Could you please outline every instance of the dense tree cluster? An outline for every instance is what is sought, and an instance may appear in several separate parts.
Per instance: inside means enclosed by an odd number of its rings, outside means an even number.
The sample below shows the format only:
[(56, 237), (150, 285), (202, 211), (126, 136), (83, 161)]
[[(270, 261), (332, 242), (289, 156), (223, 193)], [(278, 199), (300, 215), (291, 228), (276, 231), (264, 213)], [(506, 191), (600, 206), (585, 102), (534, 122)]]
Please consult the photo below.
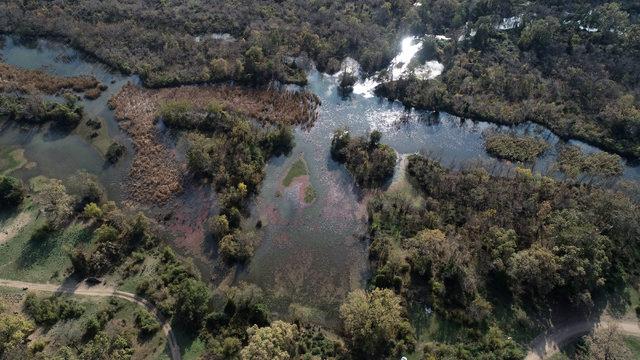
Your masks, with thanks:
[[(588, 2), (507, 1), (433, 0), (420, 7), (426, 26), (462, 36), (459, 41), (452, 40), (441, 46), (436, 54), (445, 65), (445, 71), (439, 79), (421, 80), (411, 78), (390, 82), (378, 89), (380, 94), (403, 101), (407, 105), (430, 109), (445, 110), (461, 116), (509, 124), (530, 121), (543, 124), (562, 137), (578, 138), (619, 153), (635, 157), (640, 157), (640, 109), (639, 84), (640, 30), (637, 2), (631, 1), (610, 2), (605, 0)], [(502, 26), (504, 19), (513, 21), (513, 26)]]
[(383, 1), (371, 0), (357, 2), (324, 0), (315, 2), (292, 0), (263, 2), (193, 1), (188, 3), (171, 1), (158, 2), (109, 0), (97, 2), (85, 0), (77, 2), (31, 2), (11, 1), (0, 4), (0, 31), (28, 36), (59, 37), (92, 54), (109, 64), (120, 69), (141, 74), (146, 84), (154, 86), (193, 82), (235, 80), (263, 83), (272, 79), (288, 82), (305, 83), (305, 75), (290, 57), (304, 54), (316, 61), (321, 70), (337, 71), (341, 60), (350, 55), (359, 60), (367, 72), (384, 67), (396, 52), (397, 33), (406, 19), (418, 19), (417, 9), (410, 0)]
[(375, 265), (373, 285), (393, 289), (402, 294), (416, 294), (442, 314), (456, 321), (484, 326), (492, 319), (494, 305), (506, 305), (496, 293), (509, 294), (513, 311), (544, 309), (558, 300), (577, 309), (592, 309), (595, 296), (615, 290), (638, 272), (640, 228), (638, 205), (622, 194), (569, 181), (563, 182), (532, 174), (530, 170), (518, 168), (508, 176), (492, 175), (483, 168), (474, 168), (458, 171), (447, 170), (436, 161), (419, 155), (409, 157), (407, 169), (409, 179), (425, 198), (417, 202), (402, 193), (389, 193), (375, 197), (369, 205), (372, 242), (370, 251)]
[(378, 131), (371, 132), (368, 137), (361, 137), (351, 138), (348, 129), (340, 129), (335, 131), (332, 139), (331, 148), (331, 154), (333, 159), (344, 164), (360, 186), (369, 187), (381, 187), (393, 174), (397, 159), (396, 152), (389, 146), (380, 142), (382, 134)]

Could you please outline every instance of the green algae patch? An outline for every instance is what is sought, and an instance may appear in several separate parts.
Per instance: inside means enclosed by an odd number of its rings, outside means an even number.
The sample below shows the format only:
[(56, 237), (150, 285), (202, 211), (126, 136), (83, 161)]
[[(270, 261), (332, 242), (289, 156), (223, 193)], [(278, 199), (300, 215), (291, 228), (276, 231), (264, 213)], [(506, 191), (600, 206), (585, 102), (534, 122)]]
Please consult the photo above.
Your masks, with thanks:
[(291, 166), (287, 174), (283, 180), (282, 183), (284, 187), (290, 186), (294, 179), (303, 176), (308, 175), (308, 169), (304, 159), (301, 157), (295, 161)]
[(0, 175), (6, 175), (27, 165), (28, 163), (24, 153), (24, 149), (7, 147), (9, 148), (0, 149)]
[(309, 182), (306, 187), (304, 191), (304, 201), (306, 204), (310, 204), (314, 202), (315, 201), (317, 196), (314, 188)]

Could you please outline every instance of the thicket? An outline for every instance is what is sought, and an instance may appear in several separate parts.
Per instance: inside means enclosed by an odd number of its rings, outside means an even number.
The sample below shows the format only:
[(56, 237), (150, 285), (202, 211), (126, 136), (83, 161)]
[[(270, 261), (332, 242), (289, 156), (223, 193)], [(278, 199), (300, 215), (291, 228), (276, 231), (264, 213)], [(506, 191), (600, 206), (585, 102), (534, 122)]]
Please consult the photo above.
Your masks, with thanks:
[(371, 188), (382, 186), (393, 174), (397, 158), (395, 151), (390, 146), (380, 143), (382, 134), (378, 131), (373, 131), (367, 136), (352, 138), (348, 129), (339, 129), (334, 132), (331, 145), (331, 154), (333, 159), (344, 164), (360, 186)]
[(72, 129), (76, 127), (82, 119), (83, 113), (83, 108), (77, 101), (76, 96), (66, 96), (64, 102), (58, 102), (40, 99), (38, 96), (24, 95), (15, 95), (0, 93), (0, 116), (7, 116), (9, 120), (16, 121), (20, 123), (33, 124), (43, 124), (49, 122), (58, 127), (64, 129)]
[(544, 140), (536, 137), (523, 135), (499, 133), (493, 132), (484, 135), (485, 144), (485, 148), (488, 153), (498, 158), (516, 162), (529, 163), (533, 162), (549, 148), (549, 144)]
[[(31, 36), (59, 37), (121, 70), (140, 73), (146, 85), (154, 86), (211, 81), (237, 80), (255, 83), (264, 83), (273, 79), (293, 83), (305, 83), (306, 76), (291, 57), (303, 54), (316, 61), (320, 69), (335, 73), (341, 62), (347, 55), (356, 58), (367, 72), (385, 67), (396, 52), (397, 42), (397, 30), (403, 26), (405, 20), (419, 18), (411, 0), (388, 2), (369, 0), (356, 3), (345, 1), (322, 1), (310, 3), (293, 0), (263, 2), (259, 3), (222, 1), (170, 2), (149, 3), (114, 0), (96, 2), (84, 0), (77, 2), (58, 2), (54, 3), (9, 1), (0, 4), (0, 32)], [(229, 33), (230, 37), (211, 35)]]
[[(639, 255), (637, 242), (640, 237), (640, 213), (637, 205), (623, 194), (579, 183), (559, 181), (533, 174), (530, 170), (518, 168), (508, 176), (491, 174), (483, 168), (477, 167), (456, 171), (446, 169), (436, 161), (415, 154), (408, 159), (407, 173), (410, 181), (425, 199), (417, 201), (401, 193), (389, 193), (376, 196), (369, 204), (370, 231), (372, 238), (370, 253), (374, 266), (373, 285), (393, 289), (401, 294), (421, 300), (449, 319), (486, 330), (495, 320), (493, 308), (510, 308), (514, 319), (531, 325), (526, 312), (535, 313), (534, 319), (544, 315), (545, 310), (559, 303), (576, 311), (593, 311), (596, 298), (619, 291), (629, 279), (637, 276)], [(474, 341), (485, 342), (476, 336)]]
[(79, 318), (84, 313), (85, 307), (76, 301), (67, 297), (55, 295), (47, 297), (40, 297), (30, 292), (26, 298), (24, 304), (24, 311), (33, 319), (36, 324), (50, 326), (55, 325), (58, 321)]
[(151, 228), (150, 220), (140, 213), (134, 216), (127, 216), (118, 209), (113, 202), (104, 202), (100, 208), (101, 212), (94, 212), (101, 216), (96, 218), (96, 228), (93, 233), (92, 240), (95, 245), (93, 249), (84, 249), (80, 247), (70, 252), (69, 256), (75, 273), (80, 276), (100, 276), (110, 272), (119, 265), (136, 249), (151, 249), (157, 244), (157, 239)]
[[(611, 2), (607, 1), (577, 2), (519, 1), (498, 2), (478, 1), (443, 1), (427, 1), (440, 6), (421, 6), (420, 10), (424, 25), (437, 31), (447, 31), (464, 37), (459, 41), (453, 40), (440, 47), (438, 55), (446, 67), (442, 76), (433, 80), (403, 79), (384, 84), (378, 90), (378, 94), (403, 101), (406, 105), (436, 110), (444, 110), (460, 116), (509, 124), (531, 121), (546, 126), (561, 137), (581, 139), (612, 151), (632, 157), (640, 157), (640, 77), (640, 61), (640, 29), (637, 2), (629, 1)], [(521, 25), (511, 29), (500, 29), (502, 18), (521, 18)]]
[(598, 152), (590, 154), (583, 153), (578, 147), (569, 145), (560, 149), (554, 168), (556, 169), (571, 179), (592, 182), (600, 182), (609, 180), (618, 177), (623, 174), (624, 168), (621, 157), (617, 155), (604, 152)]

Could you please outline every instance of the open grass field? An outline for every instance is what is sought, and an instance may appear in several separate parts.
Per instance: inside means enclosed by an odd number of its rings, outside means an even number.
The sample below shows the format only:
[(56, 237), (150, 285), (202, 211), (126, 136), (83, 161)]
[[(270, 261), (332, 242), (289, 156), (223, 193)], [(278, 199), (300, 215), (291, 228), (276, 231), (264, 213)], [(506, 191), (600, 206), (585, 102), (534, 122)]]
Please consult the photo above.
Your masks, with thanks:
[[(33, 282), (62, 282), (67, 275), (67, 271), (70, 267), (71, 263), (66, 251), (81, 243), (89, 243), (91, 239), (91, 232), (84, 223), (75, 222), (63, 230), (55, 233), (44, 239), (32, 239), (33, 232), (46, 221), (34, 214), (30, 222), (13, 237), (7, 240), (4, 244), (0, 244), (0, 278)], [(36, 212), (32, 208), (25, 211), (31, 211)]]

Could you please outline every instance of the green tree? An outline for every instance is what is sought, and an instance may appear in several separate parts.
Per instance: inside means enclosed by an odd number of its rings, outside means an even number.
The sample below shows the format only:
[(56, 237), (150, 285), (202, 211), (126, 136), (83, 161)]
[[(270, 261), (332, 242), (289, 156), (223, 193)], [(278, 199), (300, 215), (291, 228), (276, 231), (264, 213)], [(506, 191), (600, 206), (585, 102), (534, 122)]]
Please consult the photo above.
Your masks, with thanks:
[(207, 286), (202, 282), (195, 279), (187, 279), (178, 286), (176, 293), (176, 320), (194, 330), (198, 330), (202, 326), (202, 322), (208, 310), (209, 303), (211, 299), (211, 295)]
[(367, 292), (358, 289), (350, 293), (340, 308), (340, 316), (345, 334), (354, 353), (362, 358), (381, 358), (392, 355), (397, 356), (403, 353), (412, 351), (415, 345), (415, 337), (413, 329), (406, 317), (404, 308), (401, 303), (401, 298), (388, 289), (377, 289)]
[(45, 214), (51, 225), (56, 228), (60, 227), (68, 218), (72, 213), (72, 208), (73, 200), (71, 196), (67, 194), (66, 189), (61, 180), (55, 179), (45, 179), (36, 192), (35, 200)]
[(24, 189), (20, 180), (12, 177), (0, 175), (0, 210), (11, 208), (19, 205), (22, 201), (24, 197)]
[(296, 353), (296, 343), (299, 332), (297, 325), (287, 323), (282, 321), (275, 321), (270, 326), (259, 328), (255, 325), (247, 330), (249, 337), (249, 341), (246, 347), (242, 348), (241, 355), (242, 360), (285, 360), (292, 359)]
[(20, 314), (8, 314), (0, 313), (0, 357), (5, 351), (10, 350), (16, 346), (24, 343), (27, 341), (27, 337), (35, 330), (35, 324)]

